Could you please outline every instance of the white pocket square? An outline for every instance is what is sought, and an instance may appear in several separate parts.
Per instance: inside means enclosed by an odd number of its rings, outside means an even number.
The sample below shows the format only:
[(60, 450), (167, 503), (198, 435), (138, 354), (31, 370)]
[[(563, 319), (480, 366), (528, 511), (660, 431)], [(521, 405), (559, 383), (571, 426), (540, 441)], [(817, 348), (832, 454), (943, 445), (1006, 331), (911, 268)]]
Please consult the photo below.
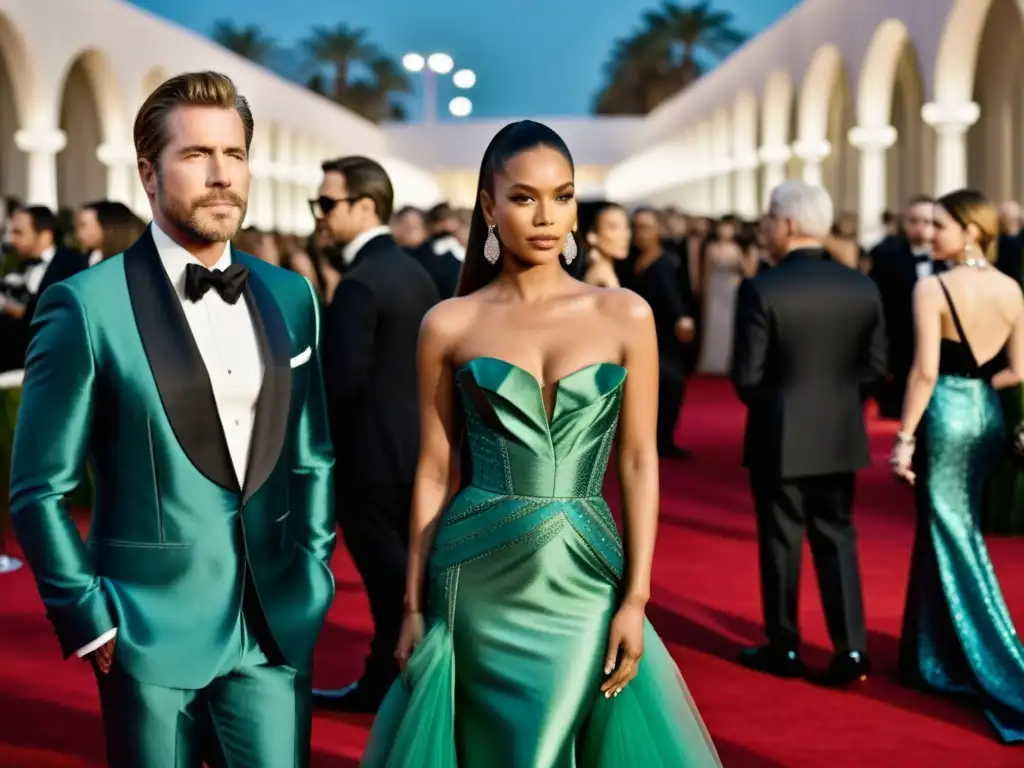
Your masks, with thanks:
[(308, 347), (298, 355), (290, 359), (290, 367), (295, 368), (301, 366), (309, 360), (311, 356), (311, 348)]

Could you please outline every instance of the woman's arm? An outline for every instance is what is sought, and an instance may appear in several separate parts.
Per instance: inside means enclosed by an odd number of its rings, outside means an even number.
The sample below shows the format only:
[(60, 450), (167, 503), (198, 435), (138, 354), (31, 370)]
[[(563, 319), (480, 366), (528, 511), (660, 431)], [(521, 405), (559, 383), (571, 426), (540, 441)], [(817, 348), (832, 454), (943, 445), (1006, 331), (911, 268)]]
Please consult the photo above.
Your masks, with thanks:
[(427, 314), (422, 324), (418, 343), (417, 372), (421, 429), (419, 458), (415, 476), (410, 519), (410, 535), (405, 604), (406, 613), (420, 613), (424, 572), (428, 562), (437, 522), (453, 488), (452, 479), (457, 476), (459, 462), (457, 454), (458, 440), (454, 399), (454, 379), (450, 362), (450, 340), (454, 335), (451, 320), (450, 306), (440, 305)]
[(638, 296), (629, 293), (626, 309), (624, 364), (628, 374), (625, 382), (618, 437), (619, 474), (624, 504), (624, 536), (626, 548), (626, 563), (624, 601), (644, 605), (650, 597), (651, 573), (659, 509), (659, 465), (656, 441), (658, 390), (658, 352), (653, 315), (649, 306)]
[(933, 277), (918, 282), (913, 295), (913, 308), (915, 335), (915, 356), (907, 385), (900, 428), (890, 461), (896, 473), (912, 483), (916, 480), (910, 466), (915, 444), (914, 436), (933, 393), (938, 374), (941, 340), (941, 322), (944, 300), (937, 278)]

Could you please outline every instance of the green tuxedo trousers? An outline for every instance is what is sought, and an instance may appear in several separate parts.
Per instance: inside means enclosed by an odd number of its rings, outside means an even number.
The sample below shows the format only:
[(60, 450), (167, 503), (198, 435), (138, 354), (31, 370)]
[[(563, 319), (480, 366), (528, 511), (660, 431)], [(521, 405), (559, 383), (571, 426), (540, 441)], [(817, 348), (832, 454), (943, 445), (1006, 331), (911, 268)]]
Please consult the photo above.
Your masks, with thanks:
[(310, 679), (289, 666), (270, 662), (244, 614), (240, 614), (229, 657), (219, 674), (207, 687), (197, 690), (168, 688), (143, 683), (129, 676), (115, 660), (109, 674), (98, 674), (109, 768), (200, 768), (204, 760), (213, 768), (308, 768), (312, 714)]

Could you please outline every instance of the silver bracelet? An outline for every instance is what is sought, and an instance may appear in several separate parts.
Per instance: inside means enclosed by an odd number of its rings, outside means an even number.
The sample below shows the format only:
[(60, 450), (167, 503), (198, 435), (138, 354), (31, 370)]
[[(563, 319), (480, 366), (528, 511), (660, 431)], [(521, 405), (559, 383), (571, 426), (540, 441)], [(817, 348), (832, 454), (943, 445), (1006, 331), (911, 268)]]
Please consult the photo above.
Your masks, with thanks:
[(913, 446), (916, 442), (915, 438), (911, 435), (909, 435), (902, 431), (896, 432), (896, 439), (897, 443), (908, 446)]

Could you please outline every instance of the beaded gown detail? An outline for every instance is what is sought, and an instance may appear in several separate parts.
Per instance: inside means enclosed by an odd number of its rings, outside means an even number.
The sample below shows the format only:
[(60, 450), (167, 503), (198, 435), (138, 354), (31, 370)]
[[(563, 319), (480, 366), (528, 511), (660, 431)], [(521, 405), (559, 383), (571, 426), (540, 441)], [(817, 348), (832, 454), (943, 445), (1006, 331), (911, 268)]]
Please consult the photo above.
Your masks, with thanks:
[(636, 678), (614, 699), (600, 693), (608, 631), (619, 602), (624, 561), (623, 545), (601, 489), (617, 425), (626, 370), (617, 364), (597, 363), (570, 374), (556, 383), (553, 415), (549, 419), (540, 386), (529, 372), (500, 359), (481, 357), (469, 361), (456, 375), (472, 462), (472, 482), (449, 503), (440, 520), (428, 571), (425, 636), (379, 710), (362, 764), (367, 768), (718, 768), (722, 764), (673, 660), (648, 622), (645, 629), (645, 652)]
[(1001, 451), (1006, 451), (1005, 429), (998, 396), (989, 381), (1003, 366), (999, 357), (979, 366), (968, 343), (948, 291), (940, 279), (960, 341), (942, 340), (939, 376), (923, 420), (915, 463), (918, 519), (900, 649), (900, 673), (909, 684), (979, 700), (1002, 742), (1024, 742), (1024, 652), (987, 552), (980, 525), (984, 484)]

